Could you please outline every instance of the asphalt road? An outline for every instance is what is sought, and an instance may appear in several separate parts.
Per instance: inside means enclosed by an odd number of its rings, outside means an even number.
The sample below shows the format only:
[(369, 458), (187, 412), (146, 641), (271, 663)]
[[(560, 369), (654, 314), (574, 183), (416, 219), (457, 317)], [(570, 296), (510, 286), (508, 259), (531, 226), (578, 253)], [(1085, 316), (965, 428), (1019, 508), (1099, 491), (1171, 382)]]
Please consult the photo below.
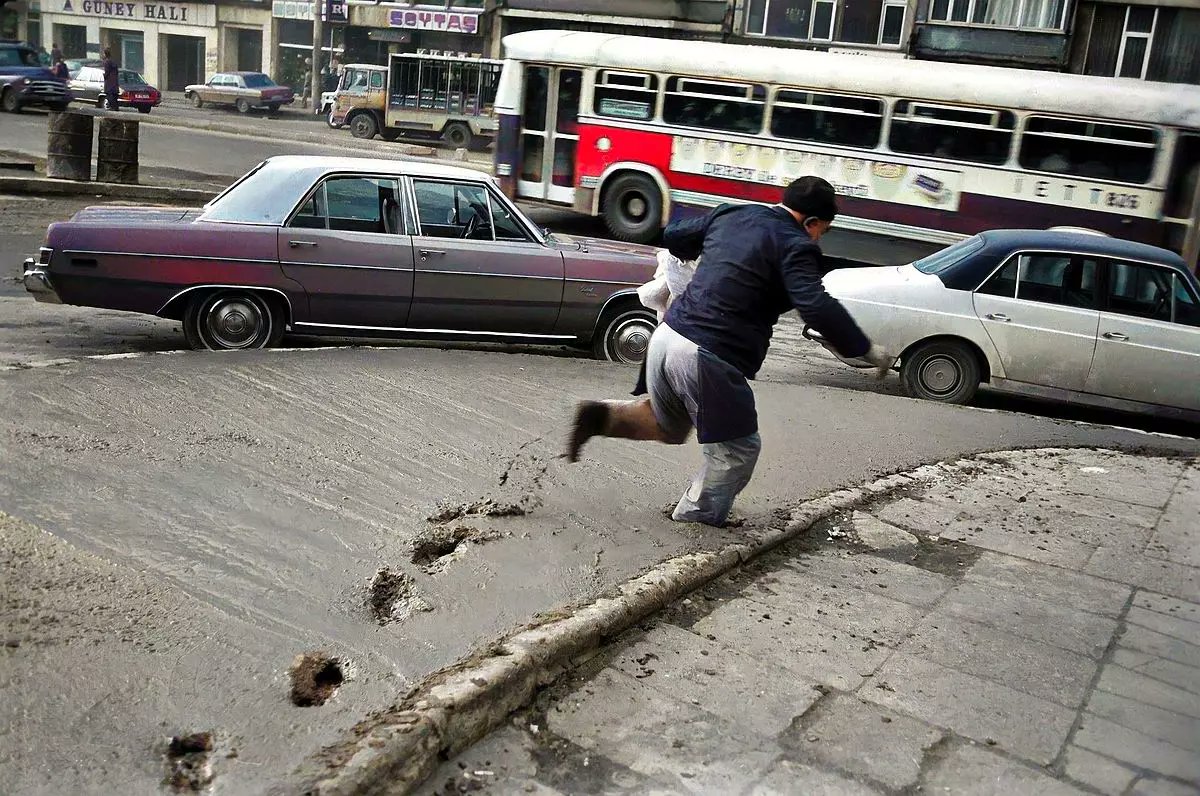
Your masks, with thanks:
[[(7, 265), (0, 303), (0, 510), (34, 524), (6, 570), (37, 595), (64, 588), (78, 594), (58, 609), (40, 608), (20, 627), (0, 626), (16, 644), (11, 672), (0, 678), (0, 724), (15, 751), (0, 776), (19, 792), (153, 792), (159, 780), (162, 735), (213, 728), (235, 753), (220, 766), (230, 793), (257, 789), (413, 682), (535, 614), (590, 598), (667, 556), (712, 545), (739, 533), (671, 525), (659, 510), (677, 498), (698, 461), (697, 448), (596, 441), (578, 466), (558, 459), (572, 405), (580, 396), (620, 398), (630, 389), (634, 372), (554, 348), (417, 344), (330, 349), (300, 338), (298, 349), (230, 354), (186, 352), (176, 323), (115, 313), (37, 304), (24, 296)], [(1109, 427), (1114, 424), (1165, 432), (1151, 421), (986, 396), (977, 407), (951, 407), (899, 398), (894, 377), (878, 385), (799, 338), (795, 321), (785, 320), (756, 391), (765, 445), (758, 473), (737, 508), (751, 525), (775, 523), (776, 511), (829, 490), (917, 464), (1003, 447), (1092, 445), (1196, 454), (1200, 443)], [(297, 708), (287, 700), (287, 667), (298, 652), (323, 649), (343, 660), (347, 681), (326, 708)], [(48, 220), (69, 216), (72, 202), (0, 198), (0, 252), (36, 245)], [(387, 621), (372, 613), (372, 582), (385, 568)], [(0, 614), (1, 622), (41, 604), (22, 598)], [(47, 559), (81, 575), (37, 575)], [(87, 622), (70, 612), (75, 604), (96, 606)], [(150, 612), (145, 601), (174, 607)], [(95, 613), (107, 602), (115, 618)]]

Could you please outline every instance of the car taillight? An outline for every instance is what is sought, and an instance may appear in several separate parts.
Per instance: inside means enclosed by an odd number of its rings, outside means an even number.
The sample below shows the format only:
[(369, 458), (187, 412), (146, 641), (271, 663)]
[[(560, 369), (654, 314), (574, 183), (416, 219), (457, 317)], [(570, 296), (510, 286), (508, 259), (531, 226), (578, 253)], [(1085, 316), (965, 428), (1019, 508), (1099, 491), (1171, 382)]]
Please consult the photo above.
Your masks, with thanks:
[(121, 90), (119, 95), (119, 99), (129, 99), (131, 95), (128, 90)]

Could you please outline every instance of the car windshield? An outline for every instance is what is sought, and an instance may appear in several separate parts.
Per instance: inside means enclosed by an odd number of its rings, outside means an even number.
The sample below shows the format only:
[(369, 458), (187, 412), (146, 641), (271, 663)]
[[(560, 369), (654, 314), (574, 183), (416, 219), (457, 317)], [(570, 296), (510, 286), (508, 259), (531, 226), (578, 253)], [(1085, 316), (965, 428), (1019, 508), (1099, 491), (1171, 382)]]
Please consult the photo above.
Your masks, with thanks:
[(325, 171), (321, 166), (299, 167), (295, 161), (265, 161), (208, 204), (202, 220), (259, 224), (282, 225), (296, 205)]
[(270, 78), (263, 74), (249, 74), (244, 76), (245, 86), (249, 88), (262, 88), (275, 86), (275, 84)]
[(143, 77), (137, 72), (130, 70), (119, 70), (119, 82), (126, 84), (145, 84)]
[(11, 67), (36, 67), (41, 65), (36, 53), (30, 50), (11, 47), (0, 49), (0, 66)]
[(969, 256), (984, 248), (984, 239), (979, 236), (973, 236), (932, 254), (915, 262), (914, 267), (926, 274), (939, 274), (956, 265)]

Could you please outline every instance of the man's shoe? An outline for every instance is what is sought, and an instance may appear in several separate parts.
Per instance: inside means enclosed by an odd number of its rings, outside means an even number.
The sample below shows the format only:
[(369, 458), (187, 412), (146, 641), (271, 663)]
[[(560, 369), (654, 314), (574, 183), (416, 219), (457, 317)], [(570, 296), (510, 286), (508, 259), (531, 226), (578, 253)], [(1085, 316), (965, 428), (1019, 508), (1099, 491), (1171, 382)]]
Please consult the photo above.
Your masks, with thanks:
[(579, 452), (583, 445), (592, 437), (603, 433), (608, 421), (609, 407), (604, 402), (590, 401), (583, 401), (578, 404), (569, 443), (567, 455), (568, 460), (573, 463), (578, 461)]

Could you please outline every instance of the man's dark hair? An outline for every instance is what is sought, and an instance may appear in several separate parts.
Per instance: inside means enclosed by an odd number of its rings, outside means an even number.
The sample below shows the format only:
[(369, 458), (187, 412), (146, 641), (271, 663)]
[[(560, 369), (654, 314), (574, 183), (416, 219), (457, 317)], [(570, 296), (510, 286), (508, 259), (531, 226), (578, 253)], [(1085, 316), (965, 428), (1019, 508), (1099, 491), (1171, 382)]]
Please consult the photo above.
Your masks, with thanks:
[(806, 217), (812, 217), (831, 222), (838, 212), (835, 190), (829, 182), (817, 176), (805, 176), (794, 180), (785, 189), (782, 202), (784, 206)]

